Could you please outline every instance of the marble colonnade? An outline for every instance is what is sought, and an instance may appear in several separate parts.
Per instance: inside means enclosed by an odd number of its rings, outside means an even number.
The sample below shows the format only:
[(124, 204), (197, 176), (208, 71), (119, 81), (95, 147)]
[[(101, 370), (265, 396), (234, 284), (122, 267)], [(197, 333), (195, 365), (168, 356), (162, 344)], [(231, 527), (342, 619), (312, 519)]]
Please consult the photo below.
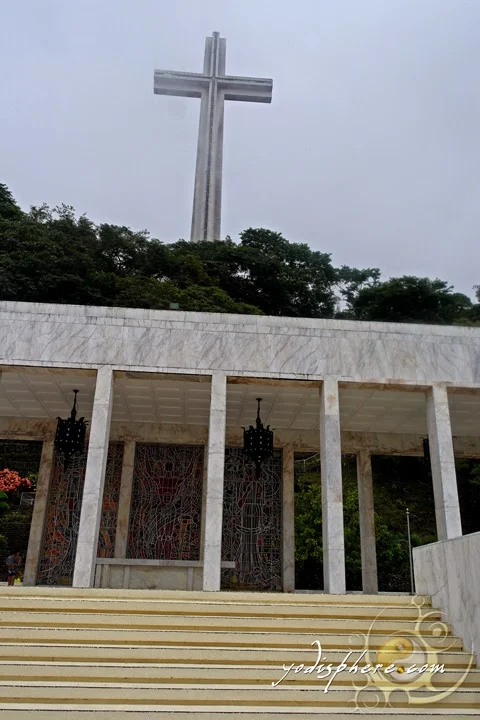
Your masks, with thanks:
[[(334, 378), (325, 378), (320, 389), (320, 443), (322, 471), (322, 498), (325, 592), (345, 593), (345, 564), (341, 464), (341, 442), (338, 381)], [(73, 583), (77, 587), (90, 587), (94, 581), (98, 527), (101, 511), (114, 388), (114, 374), (110, 367), (105, 366), (98, 369), (86, 470), (84, 501), (82, 507)], [(220, 590), (220, 573), (225, 441), (227, 398), (227, 374), (216, 371), (212, 375), (208, 442), (205, 460), (204, 530), (202, 534), (203, 586), (205, 590)], [(446, 387), (437, 383), (427, 391), (427, 414), (438, 537), (443, 540), (461, 535), (460, 513), (455, 475), (453, 446)], [(357, 453), (363, 591), (371, 594), (378, 591), (377, 582), (371, 458), (369, 450), (361, 450)], [(294, 591), (294, 450), (291, 444), (283, 447), (282, 548), (283, 591)], [(46, 441), (43, 448), (37, 493), (25, 570), (25, 584), (34, 584), (38, 563), (48, 498), (48, 489), (53, 457), (53, 442)], [(125, 558), (132, 487), (135, 441), (125, 443), (115, 546), (115, 558)]]

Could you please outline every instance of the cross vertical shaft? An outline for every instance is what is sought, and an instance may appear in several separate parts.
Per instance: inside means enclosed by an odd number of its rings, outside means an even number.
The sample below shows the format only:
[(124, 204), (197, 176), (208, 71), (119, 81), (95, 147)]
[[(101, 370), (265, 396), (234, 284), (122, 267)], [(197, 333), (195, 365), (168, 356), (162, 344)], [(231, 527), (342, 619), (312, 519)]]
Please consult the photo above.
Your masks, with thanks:
[(154, 94), (201, 98), (191, 235), (191, 241), (212, 241), (220, 239), (223, 149), (224, 100), (234, 100), (256, 102), (271, 102), (273, 80), (225, 75), (226, 59), (226, 40), (215, 31), (212, 36), (206, 38), (203, 73), (193, 73), (156, 70), (154, 74)]
[(208, 90), (203, 92), (201, 100), (193, 208), (191, 232), (191, 240), (220, 240), (221, 224), (221, 203), (223, 156), (224, 100), (224, 95), (218, 88), (218, 78), (225, 75), (226, 53), (226, 40), (220, 37), (218, 32), (214, 32), (212, 37), (206, 38), (204, 64), (204, 74), (210, 78)]

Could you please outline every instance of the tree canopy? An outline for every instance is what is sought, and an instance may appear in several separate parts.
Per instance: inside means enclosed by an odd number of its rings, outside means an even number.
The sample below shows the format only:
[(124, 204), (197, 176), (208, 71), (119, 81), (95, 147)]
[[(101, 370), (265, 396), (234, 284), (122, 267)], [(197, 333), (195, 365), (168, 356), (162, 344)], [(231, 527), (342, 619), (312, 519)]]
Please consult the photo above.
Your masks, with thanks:
[(377, 283), (368, 287), (362, 287), (351, 300), (350, 311), (353, 318), (357, 320), (372, 320), (396, 322), (436, 323), (446, 323), (451, 324), (460, 318), (467, 318), (472, 309), (472, 303), (466, 295), (452, 292), (453, 288), (443, 281), (409, 276), (405, 276)]
[(23, 212), (6, 185), (0, 184), (0, 299), (8, 300), (164, 309), (172, 307), (187, 310), (317, 318), (342, 318), (358, 320), (447, 324), (480, 324), (480, 285), (475, 288), (477, 303), (455, 290), (443, 280), (407, 276), (382, 280), (379, 268), (334, 267), (329, 253), (311, 249), (304, 243), (289, 242), (281, 233), (262, 228), (249, 228), (241, 233), (237, 243), (230, 239), (197, 243), (181, 240), (169, 244), (150, 237), (148, 232), (105, 223), (97, 225), (84, 216), (77, 217), (72, 206), (61, 205), (52, 209), (45, 205)]

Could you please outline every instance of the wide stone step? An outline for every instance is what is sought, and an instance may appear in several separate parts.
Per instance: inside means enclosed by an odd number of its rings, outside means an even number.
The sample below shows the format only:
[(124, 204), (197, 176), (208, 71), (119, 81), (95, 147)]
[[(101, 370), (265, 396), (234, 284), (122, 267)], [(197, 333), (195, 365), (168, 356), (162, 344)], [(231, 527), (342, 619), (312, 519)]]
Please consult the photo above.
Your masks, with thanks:
[[(361, 593), (355, 594), (294, 593), (213, 592), (198, 591), (101, 589), (38, 586), (34, 587), (22, 586), (0, 588), (0, 596), (37, 599), (41, 598), (62, 599), (84, 599), (92, 602), (117, 601), (137, 601), (187, 603), (221, 604), (232, 602), (238, 604), (254, 605), (258, 604), (285, 605), (330, 605), (335, 607), (339, 605), (366, 605), (372, 607), (409, 607), (412, 603), (412, 596), (405, 594), (383, 594), (369, 595)], [(431, 599), (427, 596), (415, 596), (415, 604), (421, 603), (424, 607), (431, 606)]]
[[(193, 633), (188, 631), (159, 629), (143, 630), (130, 630), (118, 628), (93, 630), (80, 627), (59, 629), (47, 627), (0, 627), (0, 644), (11, 642), (70, 644), (103, 644), (139, 646), (144, 645), (183, 645), (187, 647), (204, 646), (217, 647), (268, 647), (285, 648), (290, 647), (301, 648), (311, 644), (317, 638), (297, 632), (238, 631), (198, 630)], [(323, 648), (344, 648), (349, 649), (364, 648), (366, 640), (363, 634), (350, 633), (347, 628), (345, 633), (334, 632), (326, 633), (319, 639)], [(444, 637), (432, 635), (428, 637), (428, 644), (435, 649), (462, 649), (463, 643), (460, 638), (450, 635)], [(389, 634), (372, 634), (368, 639), (368, 647), (372, 649), (379, 648), (391, 638)]]
[[(4, 706), (0, 705), (0, 717), (13, 720), (143, 720), (147, 719), (176, 720), (313, 720), (313, 716), (319, 716), (324, 720), (377, 720), (394, 714), (385, 709), (362, 711), (361, 716), (356, 709), (323, 708), (306, 709), (269, 707), (233, 708), (229, 706), (196, 708), (181, 706), (172, 710), (172, 706), (144, 705), (126, 710), (124, 706), (90, 705), (87, 710), (82, 704), (50, 705), (23, 704), (19, 705), (13, 703)], [(410, 720), (432, 720), (439, 717), (460, 720), (479, 715), (476, 708), (459, 710), (454, 708), (436, 709), (432, 708), (395, 708), (394, 715)]]
[[(279, 681), (285, 674), (283, 667), (221, 665), (167, 664), (162, 665), (124, 663), (115, 665), (103, 663), (64, 663), (56, 662), (46, 663), (4, 661), (0, 668), (0, 680), (18, 680), (20, 676), (23, 681), (63, 681), (114, 683), (161, 683), (182, 682), (188, 684), (235, 684), (268, 686)], [(455, 669), (445, 668), (444, 673), (438, 672), (430, 675), (433, 687), (450, 688), (460, 683), (464, 686), (480, 686), (480, 671), (475, 669), (465, 673), (465, 669)], [(322, 687), (325, 681), (317, 678), (316, 674), (300, 672), (296, 674), (292, 671), (282, 680), (281, 685)], [(335, 686), (350, 685), (361, 675), (358, 670), (355, 674), (346, 672), (340, 673), (335, 680)], [(382, 685), (381, 676), (376, 677), (377, 684)]]
[[(21, 611), (42, 613), (59, 612), (63, 613), (108, 614), (146, 615), (150, 616), (177, 615), (226, 617), (235, 616), (267, 618), (275, 617), (280, 618), (347, 618), (369, 619), (379, 616), (388, 620), (416, 620), (420, 612), (414, 604), (381, 606), (357, 603), (342, 603), (339, 596), (338, 604), (304, 603), (300, 600), (295, 604), (262, 602), (262, 594), (256, 602), (219, 601), (215, 602), (171, 601), (162, 599), (152, 600), (98, 599), (80, 599), (75, 596), (66, 596), (61, 598), (43, 597), (8, 597), (0, 593), (0, 611), (8, 613), (12, 611)], [(431, 620), (442, 618), (440, 611), (432, 609), (428, 604), (422, 607), (422, 614), (428, 613)]]
[[(472, 658), (431, 604), (405, 596), (343, 596), (172, 592), (42, 588), (0, 588), (0, 718), (67, 720), (133, 720), (147, 717), (174, 720), (308, 720), (312, 717), (374, 720), (394, 714), (417, 720), (449, 716), (458, 720), (480, 714), (480, 671), (469, 667)], [(446, 671), (423, 674), (432, 686), (412, 691), (410, 699), (404, 691), (397, 691), (389, 698), (391, 707), (355, 707), (358, 687), (371, 680), (371, 674), (347, 672), (356, 663), (377, 662), (377, 650), (395, 638), (401, 645), (403, 636), (417, 641), (417, 647), (408, 659), (408, 665), (439, 664)], [(324, 692), (329, 679), (302, 671), (314, 665), (319, 654), (313, 640), (322, 642), (322, 662), (334, 667), (345, 661), (346, 669), (332, 679), (328, 692)], [(361, 698), (373, 706), (390, 684), (378, 673)], [(286, 675), (284, 667), (299, 668), (300, 672)], [(398, 660), (398, 649), (391, 649), (391, 661)], [(368, 659), (361, 656), (366, 648), (371, 651)], [(389, 662), (387, 652), (380, 661)]]
[[(83, 702), (85, 706), (92, 704), (113, 704), (134, 707), (138, 704), (152, 704), (177, 706), (188, 705), (198, 708), (203, 705), (240, 707), (261, 706), (320, 708), (331, 707), (346, 708), (355, 706), (357, 691), (354, 687), (338, 687), (333, 683), (328, 692), (316, 687), (311, 688), (284, 686), (259, 688), (255, 686), (244, 686), (217, 684), (192, 686), (185, 686), (180, 683), (172, 683), (168, 686), (161, 684), (129, 683), (128, 685), (107, 683), (74, 683), (22, 681), (8, 682), (0, 681), (0, 704), (4, 705), (10, 701), (18, 704), (25, 702), (43, 704)], [(390, 709), (412, 706), (414, 702), (431, 703), (438, 709), (450, 707), (476, 709), (480, 712), (480, 690), (462, 687), (449, 692), (441, 690), (431, 692), (424, 689), (412, 689), (408, 695), (403, 692), (396, 692), (389, 697)], [(380, 691), (375, 685), (362, 689), (361, 696), (362, 703), (375, 705)]]
[[(416, 631), (418, 620), (400, 620), (384, 619), (381, 615), (363, 619), (326, 617), (308, 618), (249, 617), (235, 616), (228, 617), (209, 615), (208, 616), (168, 614), (153, 617), (149, 615), (112, 613), (108, 614), (90, 613), (19, 611), (0, 612), (0, 627), (34, 627), (112, 629), (149, 629), (192, 630), (229, 630), (233, 632), (262, 630), (272, 632), (290, 632), (314, 634), (326, 634), (334, 632), (359, 632), (376, 634), (407, 633)], [(423, 619), (420, 626), (422, 635), (429, 635), (450, 632), (450, 627), (444, 622), (441, 627), (438, 620)]]
[[(50, 643), (36, 644), (26, 641), (0, 645), (0, 656), (3, 661), (41, 661), (45, 663), (59, 661), (76, 663), (80, 662), (113, 663), (117, 664), (134, 662), (153, 663), (202, 664), (267, 665), (280, 667), (284, 664), (313, 664), (317, 657), (317, 650), (303, 647), (295, 648), (248, 648), (170, 646), (164, 647), (134, 646), (130, 645), (118, 646), (97, 644), (87, 645), (69, 644), (61, 645)], [(472, 662), (470, 653), (457, 650), (444, 650), (438, 652), (438, 662), (449, 668), (465, 668)], [(337, 664), (345, 660), (348, 651), (345, 647), (328, 649), (328, 661)], [(364, 648), (360, 647), (345, 661), (348, 665), (353, 664), (360, 655)], [(412, 661), (420, 665), (424, 662), (424, 652), (412, 652)]]

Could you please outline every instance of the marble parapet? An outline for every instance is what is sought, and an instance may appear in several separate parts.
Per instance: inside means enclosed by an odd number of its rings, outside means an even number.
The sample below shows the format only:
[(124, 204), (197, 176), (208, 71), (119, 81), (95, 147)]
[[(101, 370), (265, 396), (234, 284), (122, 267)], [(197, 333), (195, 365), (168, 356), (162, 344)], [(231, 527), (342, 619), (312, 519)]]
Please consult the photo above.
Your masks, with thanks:
[(0, 364), (45, 367), (97, 368), (105, 364), (122, 370), (208, 374), (217, 371), (239, 376), (321, 380), (328, 375), (342, 381), (428, 385), (439, 382), (466, 387), (480, 387), (480, 327), (436, 326), (205, 313), (8, 302), (0, 302)]
[(421, 595), (431, 595), (432, 605), (441, 609), (456, 634), (463, 638), (467, 650), (474, 653), (480, 658), (480, 575), (478, 571), (480, 552), (480, 532), (415, 548), (413, 554), (415, 585), (416, 592)]

